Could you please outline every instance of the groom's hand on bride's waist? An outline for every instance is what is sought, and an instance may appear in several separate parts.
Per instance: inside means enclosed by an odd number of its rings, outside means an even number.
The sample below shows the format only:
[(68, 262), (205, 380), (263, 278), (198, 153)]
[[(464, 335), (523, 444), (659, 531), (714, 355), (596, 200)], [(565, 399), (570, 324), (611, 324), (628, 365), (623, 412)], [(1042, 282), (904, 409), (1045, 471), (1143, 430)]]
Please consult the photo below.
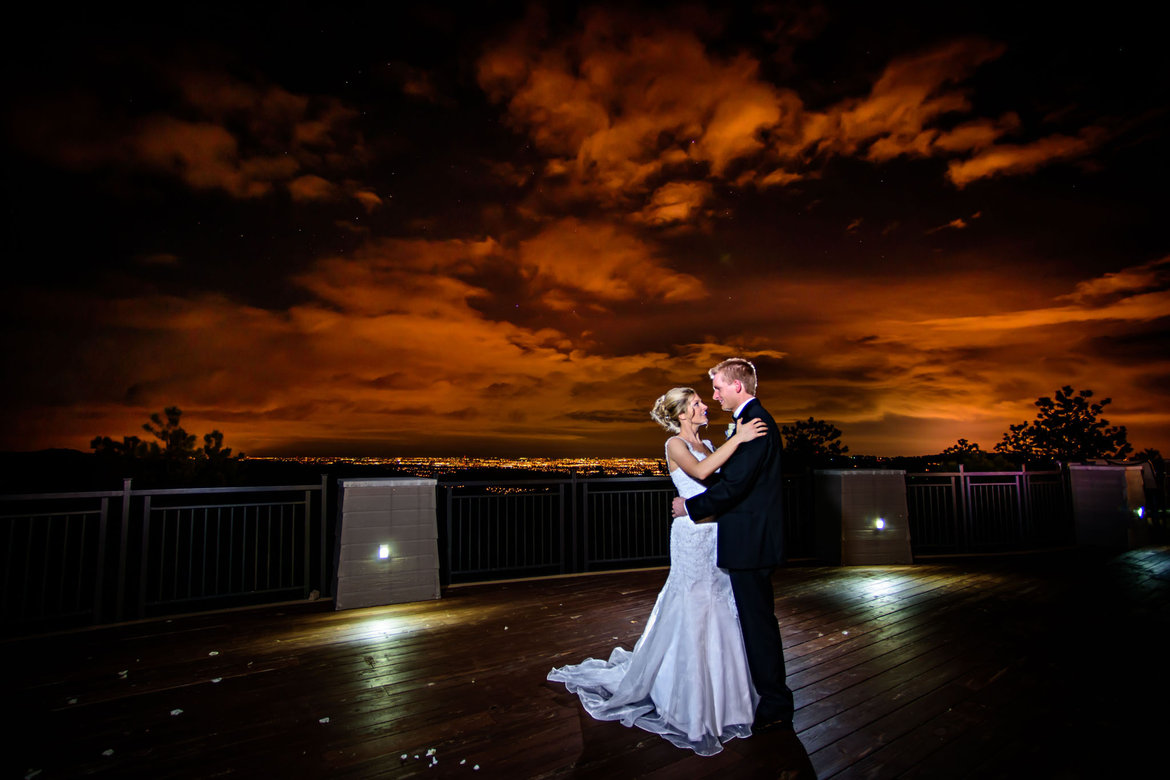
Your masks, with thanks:
[(672, 516), (676, 518), (686, 516), (687, 512), (684, 498), (677, 497), (672, 500)]

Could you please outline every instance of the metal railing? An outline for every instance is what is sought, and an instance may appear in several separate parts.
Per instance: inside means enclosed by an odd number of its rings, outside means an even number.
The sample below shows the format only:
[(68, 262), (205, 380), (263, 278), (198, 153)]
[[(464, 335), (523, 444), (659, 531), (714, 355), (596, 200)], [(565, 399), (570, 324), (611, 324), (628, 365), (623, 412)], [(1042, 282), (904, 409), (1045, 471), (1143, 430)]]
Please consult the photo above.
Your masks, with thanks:
[(65, 623), (100, 621), (103, 611), (103, 596), (108, 578), (106, 545), (109, 534), (111, 502), (119, 501), (124, 493), (117, 491), (64, 494), (49, 502), (45, 496), (19, 496), (5, 497), (0, 516), (0, 565), (4, 598), (0, 600), (0, 611), (5, 627), (26, 622), (49, 621)]
[(676, 493), (673, 483), (667, 479), (660, 479), (630, 487), (627, 479), (592, 479), (581, 483), (583, 507), (583, 571), (662, 565), (669, 561), (669, 536), (673, 521), (671, 503)]
[[(149, 612), (161, 607), (247, 595), (261, 600), (277, 594), (306, 597), (311, 593), (312, 511), (314, 491), (324, 493), (324, 486), (290, 486), (276, 491), (251, 488), (213, 488), (197, 490), (156, 490), (139, 492), (143, 499), (141, 548), (137, 603), (140, 611)], [(223, 495), (227, 502), (213, 500)]]
[[(672, 500), (676, 493), (673, 483), (666, 477), (573, 478), (509, 482), (439, 482), (440, 542), (445, 551), (443, 578), (448, 583), (668, 565)], [(790, 558), (811, 555), (813, 521), (808, 475), (785, 476), (786, 538)]]
[(907, 500), (913, 548), (916, 554), (968, 552), (1031, 548), (1069, 543), (1073, 535), (1064, 479), (1060, 471), (956, 472), (906, 474)]
[(566, 547), (566, 481), (540, 480), (513, 483), (503, 486), (497, 482), (440, 483), (438, 489), (443, 496), (438, 505), (444, 508), (445, 523), (441, 522), (446, 570), (464, 579), (486, 578), (497, 572), (506, 572), (513, 576), (565, 573)]
[[(0, 496), (0, 580), (6, 596), (0, 602), (4, 633), (37, 631), (224, 606), (308, 597), (313, 588), (326, 595), (332, 591), (331, 554), (336, 520), (327, 510), (327, 478), (318, 485), (132, 491), (129, 479), (120, 491)], [(452, 583), (665, 565), (669, 564), (670, 502), (676, 491), (667, 477), (573, 478), (437, 483), (438, 531), (443, 582)], [(1023, 549), (1069, 543), (1072, 537), (1071, 511), (1062, 472), (966, 472), (905, 475), (914, 554)], [(790, 559), (814, 558), (814, 474), (790, 474), (784, 484), (786, 550)]]
[(325, 592), (331, 577), (326, 564), (326, 479), (318, 485), (134, 490), (126, 479), (122, 491), (108, 491), (0, 496), (0, 559), (5, 597), (0, 603), (3, 633), (21, 633), (265, 601), (308, 597), (314, 588)]

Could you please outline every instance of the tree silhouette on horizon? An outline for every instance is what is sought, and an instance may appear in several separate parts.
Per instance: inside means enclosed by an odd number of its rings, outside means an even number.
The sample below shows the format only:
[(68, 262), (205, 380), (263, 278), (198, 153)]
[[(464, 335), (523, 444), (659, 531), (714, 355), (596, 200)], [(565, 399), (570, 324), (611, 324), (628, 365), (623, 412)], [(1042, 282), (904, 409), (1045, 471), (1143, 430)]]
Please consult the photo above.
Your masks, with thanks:
[(1039, 410), (1035, 419), (1012, 426), (994, 450), (1005, 454), (1021, 456), (1034, 460), (1072, 462), (1100, 458), (1124, 459), (1134, 449), (1128, 441), (1126, 426), (1113, 426), (1101, 416), (1105, 407), (1112, 402), (1110, 397), (1093, 403), (1093, 390), (1076, 390), (1066, 385), (1057, 391), (1054, 398), (1041, 397), (1034, 404)]
[(841, 430), (827, 421), (816, 419), (811, 416), (806, 420), (797, 420), (791, 425), (783, 425), (781, 431), (784, 440), (783, 453), (787, 460), (806, 466), (830, 464), (833, 458), (845, 455), (850, 450), (839, 441), (842, 435)]
[(145, 441), (137, 436), (126, 436), (119, 442), (107, 436), (97, 436), (91, 442), (91, 447), (99, 458), (119, 462), (135, 476), (144, 476), (150, 479), (183, 480), (198, 478), (222, 481), (235, 475), (236, 469), (245, 456), (242, 452), (233, 456), (231, 447), (223, 447), (224, 435), (216, 429), (204, 435), (202, 447), (196, 447), (197, 436), (186, 431), (181, 424), (182, 410), (177, 406), (168, 406), (160, 413), (153, 413), (141, 428), (152, 435), (156, 441)]

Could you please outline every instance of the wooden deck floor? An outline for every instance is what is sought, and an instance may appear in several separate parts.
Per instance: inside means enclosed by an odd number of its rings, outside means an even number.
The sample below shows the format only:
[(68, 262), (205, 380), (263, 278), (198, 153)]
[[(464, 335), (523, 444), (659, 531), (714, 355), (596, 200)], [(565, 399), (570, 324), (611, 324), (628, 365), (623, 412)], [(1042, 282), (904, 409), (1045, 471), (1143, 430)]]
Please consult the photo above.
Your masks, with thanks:
[(946, 778), (1138, 776), (1137, 768), (1164, 759), (1170, 548), (1149, 548), (1115, 556), (1079, 552), (894, 567), (791, 567), (775, 578), (791, 684), (797, 698), (796, 735), (767, 733), (731, 742), (717, 757), (699, 758), (653, 735), (584, 717), (575, 697), (543, 678), (550, 667), (608, 653), (614, 644), (633, 646), (666, 572), (652, 571), (453, 588), (439, 601), (339, 612), (324, 602), (192, 616), (2, 643), (4, 710), (17, 721), (6, 728), (3, 777), (403, 777), (606, 778), (875, 777)]

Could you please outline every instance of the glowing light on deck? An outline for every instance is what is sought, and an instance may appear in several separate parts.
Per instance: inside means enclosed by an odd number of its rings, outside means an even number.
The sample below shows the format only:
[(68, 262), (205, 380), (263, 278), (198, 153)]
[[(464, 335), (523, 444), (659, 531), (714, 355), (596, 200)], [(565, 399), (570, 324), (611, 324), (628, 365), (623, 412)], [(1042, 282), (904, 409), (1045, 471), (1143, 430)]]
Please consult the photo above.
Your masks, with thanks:
[(860, 590), (866, 596), (872, 599), (876, 599), (884, 597), (894, 592), (899, 584), (898, 580), (887, 578), (885, 579), (867, 581), (861, 584)]

